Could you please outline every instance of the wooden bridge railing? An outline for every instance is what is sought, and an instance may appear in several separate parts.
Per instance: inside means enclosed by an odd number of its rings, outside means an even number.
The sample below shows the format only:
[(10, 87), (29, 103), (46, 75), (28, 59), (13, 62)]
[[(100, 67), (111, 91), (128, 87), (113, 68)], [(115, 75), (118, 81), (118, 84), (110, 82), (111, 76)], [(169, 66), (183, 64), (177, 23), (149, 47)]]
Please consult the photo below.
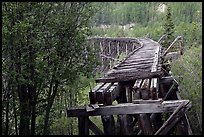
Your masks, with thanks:
[(111, 68), (112, 68), (115, 62), (117, 62), (119, 57), (121, 53), (125, 53), (125, 55), (129, 55), (128, 54), (139, 46), (140, 46), (138, 39), (134, 38), (127, 38), (119, 37), (121, 38), (105, 37), (90, 37), (92, 38), (88, 38), (87, 41), (91, 46), (93, 46), (96, 51), (97, 55), (98, 58), (101, 63), (101, 64), (96, 71), (101, 72), (106, 72)]

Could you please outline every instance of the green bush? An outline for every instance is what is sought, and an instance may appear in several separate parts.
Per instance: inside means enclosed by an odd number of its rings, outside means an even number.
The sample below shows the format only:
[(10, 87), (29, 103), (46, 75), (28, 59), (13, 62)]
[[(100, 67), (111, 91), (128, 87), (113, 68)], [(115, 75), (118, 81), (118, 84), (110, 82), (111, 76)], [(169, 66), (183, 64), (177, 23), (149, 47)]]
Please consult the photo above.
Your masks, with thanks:
[(185, 99), (189, 99), (192, 103), (192, 107), (188, 114), (192, 130), (193, 130), (194, 134), (201, 134), (202, 132), (202, 46), (198, 46), (200, 47), (192, 47), (185, 52), (183, 56), (179, 59), (171, 63), (171, 69), (173, 73), (173, 75), (177, 76), (181, 76), (181, 78), (175, 78), (178, 80), (181, 91), (181, 97)]

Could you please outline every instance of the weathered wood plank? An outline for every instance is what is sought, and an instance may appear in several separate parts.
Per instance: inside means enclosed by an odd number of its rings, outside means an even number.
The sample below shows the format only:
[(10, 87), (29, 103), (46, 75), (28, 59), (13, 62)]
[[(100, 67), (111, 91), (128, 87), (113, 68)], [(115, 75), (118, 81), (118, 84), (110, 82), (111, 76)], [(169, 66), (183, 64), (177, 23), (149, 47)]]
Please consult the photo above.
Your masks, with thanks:
[(164, 100), (168, 99), (168, 97), (172, 95), (173, 92), (175, 92), (175, 85), (176, 85), (174, 81), (172, 85), (166, 94), (164, 98)]
[(97, 104), (88, 104), (90, 105), (86, 105), (86, 110), (87, 112), (92, 111), (93, 111), (97, 108), (99, 108), (99, 105)]
[(151, 69), (151, 72), (155, 72), (157, 69), (157, 67), (159, 59), (159, 54), (160, 46), (157, 46), (156, 50), (155, 51), (154, 61)]
[(104, 134), (107, 135), (115, 135), (115, 131), (116, 133), (115, 128), (115, 123), (113, 115), (102, 115), (101, 117), (103, 125), (104, 130)]
[(149, 72), (139, 72), (134, 74), (130, 74), (128, 75), (127, 73), (110, 77), (106, 77), (98, 78), (95, 80), (97, 83), (104, 82), (114, 82), (125, 81), (140, 79), (150, 78), (154, 78), (161, 77), (161, 76), (163, 73), (162, 71), (159, 71), (155, 72), (151, 72), (153, 73)]
[[(118, 82), (116, 82), (114, 86), (114, 88), (112, 88), (109, 90), (111, 93), (112, 101), (114, 101), (117, 97), (119, 93), (118, 86)], [(113, 86), (112, 85), (112, 87), (113, 87)]]
[(92, 122), (89, 118), (89, 129), (96, 135), (104, 135), (104, 133)]
[(133, 86), (133, 94), (132, 97), (133, 95), (133, 100), (138, 99), (142, 98), (141, 97), (140, 88), (142, 85), (144, 79), (140, 79), (136, 80), (136, 81)]
[(104, 105), (111, 105), (113, 101), (112, 99), (113, 97), (112, 98), (112, 93), (109, 91), (105, 92), (104, 93)]
[(130, 58), (124, 62), (122, 63), (131, 62), (136, 62), (144, 60), (153, 60), (154, 58), (154, 54), (153, 53), (147, 56), (135, 56)]
[(152, 115), (151, 113), (150, 119), (152, 123), (153, 127), (153, 131), (154, 133), (163, 125), (162, 114), (160, 113), (153, 113)]
[(132, 65), (120, 67), (116, 70), (118, 71), (119, 70), (134, 69), (142, 69), (142, 70), (147, 68), (151, 68), (152, 66), (152, 64), (150, 63), (148, 64), (144, 64), (136, 65)]
[(111, 83), (107, 83), (100, 89), (104, 92), (107, 92), (111, 87), (114, 83), (113, 82)]
[(87, 116), (79, 116), (78, 119), (78, 125), (79, 135), (89, 135), (89, 117)]
[(141, 127), (143, 135), (152, 135), (153, 133), (153, 129), (151, 124), (150, 117), (146, 114), (139, 114), (138, 118), (139, 124), (140, 128)]
[(154, 78), (152, 79), (151, 80), (150, 88), (151, 96), (152, 99), (157, 99), (158, 98), (157, 87), (158, 89), (157, 82), (157, 78)]
[(166, 50), (162, 56), (165, 56), (169, 51), (175, 44), (177, 41), (181, 40), (182, 37), (181, 36), (177, 36), (177, 37)]
[(145, 61), (141, 61), (129, 62), (125, 62), (123, 65), (122, 63), (120, 67), (131, 66), (133, 66), (143, 64), (150, 64), (154, 62), (151, 60), (147, 60)]
[(100, 83), (96, 85), (92, 90), (92, 92), (96, 92), (97, 91), (107, 83)]
[(86, 112), (86, 108), (85, 106), (76, 108), (71, 108), (68, 110), (67, 111), (67, 115), (68, 117), (87, 116), (107, 115), (111, 115), (128, 114), (132, 114), (151, 113), (155, 113), (170, 112), (174, 111), (182, 102), (189, 102), (189, 100), (173, 100), (169, 101), (164, 101), (160, 104), (161, 103), (142, 104), (125, 103), (121, 103), (116, 105), (102, 106), (94, 110), (95, 111)]
[[(184, 114), (184, 118), (182, 120), (184, 124), (184, 130), (188, 132), (185, 133), (188, 135), (193, 135), (192, 128), (191, 130), (190, 124), (188, 118), (186, 114)], [(182, 100), (180, 94), (179, 96), (179, 91), (176, 91), (176, 95), (179, 100)]]
[[(100, 89), (96, 90), (96, 92), (92, 93), (94, 92), (90, 93), (89, 92), (90, 97), (93, 97), (91, 98), (90, 99), (90, 103), (93, 104), (98, 102), (99, 104), (103, 104), (105, 99), (104, 96), (107, 96), (106, 92), (107, 92), (114, 83), (108, 83), (104, 84), (101, 88), (100, 86)], [(95, 95), (93, 94), (95, 93)], [(109, 93), (108, 95), (110, 95)], [(93, 99), (94, 98), (96, 99)]]
[(125, 90), (126, 94), (127, 102), (130, 103), (132, 102), (132, 91), (129, 86), (124, 87), (126, 88), (126, 92)]
[(137, 89), (140, 88), (143, 82), (143, 79), (138, 79), (137, 81), (136, 79), (135, 85), (134, 83), (133, 89)]
[[(127, 63), (128, 64), (129, 63), (133, 63), (147, 61), (151, 61), (149, 60), (153, 61), (154, 57), (154, 56), (147, 58), (135, 58), (132, 60), (130, 60), (130, 59), (120, 64), (123, 65)], [(114, 67), (113, 69), (117, 68), (118, 67)]]
[(170, 83), (174, 81), (175, 80), (171, 77), (173, 76), (165, 76), (167, 77), (162, 77), (160, 80), (160, 84)]
[(131, 124), (132, 120), (131, 116), (127, 115), (118, 115), (118, 117), (120, 125), (120, 135), (132, 135), (133, 133), (133, 128)]
[(96, 92), (96, 102), (98, 102), (98, 104), (103, 104), (104, 100), (104, 94), (102, 90), (100, 90)]
[(182, 102), (173, 113), (162, 126), (154, 135), (162, 135), (166, 134), (170, 129), (171, 131), (171, 129), (184, 115), (187, 110), (191, 107), (191, 103), (189, 102)]
[(141, 99), (133, 100), (132, 103), (136, 104), (140, 104), (153, 103), (162, 103), (164, 101), (162, 100), (164, 99), (160, 98), (156, 100), (150, 100), (152, 99), (146, 100)]
[(126, 56), (126, 57), (113, 67), (114, 68), (118, 68), (120, 65), (121, 64), (124, 62), (132, 55), (137, 51), (143, 47), (143, 45), (141, 45), (135, 49)]
[(96, 102), (96, 96), (95, 92), (89, 92), (89, 98), (90, 104), (95, 104)]

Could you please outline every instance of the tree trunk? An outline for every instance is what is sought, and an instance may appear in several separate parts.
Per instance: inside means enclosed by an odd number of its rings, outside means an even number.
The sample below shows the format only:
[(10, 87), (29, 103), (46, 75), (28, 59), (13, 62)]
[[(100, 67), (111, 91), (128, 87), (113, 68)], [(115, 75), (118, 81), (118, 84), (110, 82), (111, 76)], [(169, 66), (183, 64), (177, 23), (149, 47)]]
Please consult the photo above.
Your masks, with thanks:
[(29, 106), (30, 104), (31, 114), (31, 135), (35, 135), (35, 131), (36, 117), (36, 99), (37, 101), (36, 94), (36, 87), (29, 85), (28, 90), (28, 91), (30, 95), (30, 100), (29, 104), (30, 102)]
[(6, 105), (6, 120), (5, 133), (3, 134), (8, 135), (9, 127), (9, 98), (7, 96)]
[[(55, 86), (53, 88), (53, 93), (48, 96), (48, 103), (46, 109), (44, 123), (44, 127), (43, 134), (46, 135), (50, 132), (48, 132), (49, 124), (49, 119), (50, 111), (52, 107), (54, 100), (55, 97), (57, 93), (58, 83), (59, 82), (55, 81)], [(50, 91), (52, 88), (53, 87), (50, 87)]]
[(28, 121), (30, 121), (29, 110), (30, 110), (29, 105), (29, 101), (27, 93), (27, 89), (26, 85), (22, 84), (23, 85), (18, 85), (19, 100), (20, 102), (20, 120), (19, 131), (19, 135), (28, 135), (30, 134), (30, 130), (29, 126), (30, 122)]
[(17, 115), (16, 111), (15, 102), (16, 96), (15, 95), (14, 88), (12, 88), (12, 92), (13, 96), (12, 94), (13, 98), (13, 102), (12, 102), (14, 114), (15, 130), (16, 134), (17, 135), (18, 135), (18, 131), (17, 120)]

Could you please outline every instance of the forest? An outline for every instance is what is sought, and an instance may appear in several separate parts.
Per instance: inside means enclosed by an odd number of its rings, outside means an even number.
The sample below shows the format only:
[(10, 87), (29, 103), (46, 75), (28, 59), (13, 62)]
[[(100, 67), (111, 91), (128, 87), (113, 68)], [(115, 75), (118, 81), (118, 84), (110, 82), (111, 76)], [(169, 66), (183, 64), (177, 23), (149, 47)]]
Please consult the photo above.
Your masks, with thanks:
[[(168, 31), (170, 43), (178, 36), (183, 36), (184, 40), (184, 54), (177, 60), (171, 62), (171, 68), (173, 75), (182, 76), (175, 79), (180, 83), (181, 97), (189, 100), (193, 103), (191, 110), (187, 114), (194, 135), (202, 135), (202, 2), (3, 2), (2, 5), (2, 98), (2, 135), (79, 135), (77, 118), (68, 118), (66, 112), (67, 108), (78, 106), (82, 106), (89, 103), (88, 92), (96, 85), (95, 79), (103, 74), (103, 72), (94, 72), (95, 68), (101, 64), (96, 55), (96, 51), (86, 42), (87, 38), (94, 37), (144, 37), (148, 34), (150, 38), (156, 41)], [(90, 118), (103, 131), (102, 123), (100, 117), (95, 116)], [(124, 58), (122, 54), (119, 59)]]

